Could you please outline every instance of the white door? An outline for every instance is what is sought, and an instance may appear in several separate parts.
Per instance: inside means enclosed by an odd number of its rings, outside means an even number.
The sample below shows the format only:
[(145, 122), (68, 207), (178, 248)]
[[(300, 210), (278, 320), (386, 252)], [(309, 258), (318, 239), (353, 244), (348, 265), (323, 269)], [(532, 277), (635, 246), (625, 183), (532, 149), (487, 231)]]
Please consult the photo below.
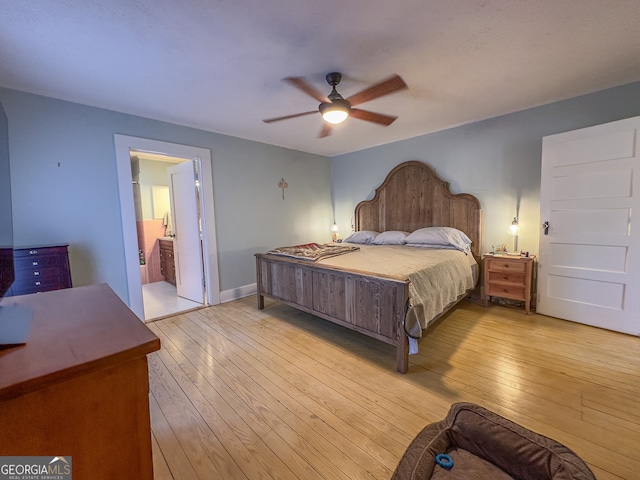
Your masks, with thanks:
[(195, 183), (196, 179), (193, 161), (188, 161), (168, 168), (171, 206), (173, 220), (174, 252), (177, 294), (180, 296), (199, 303), (204, 303), (203, 264), (200, 228), (198, 209), (198, 193)]
[(624, 120), (543, 138), (541, 192), (541, 220), (549, 224), (548, 231), (541, 231), (538, 277), (538, 298), (537, 311), (543, 314), (640, 336), (640, 117)]

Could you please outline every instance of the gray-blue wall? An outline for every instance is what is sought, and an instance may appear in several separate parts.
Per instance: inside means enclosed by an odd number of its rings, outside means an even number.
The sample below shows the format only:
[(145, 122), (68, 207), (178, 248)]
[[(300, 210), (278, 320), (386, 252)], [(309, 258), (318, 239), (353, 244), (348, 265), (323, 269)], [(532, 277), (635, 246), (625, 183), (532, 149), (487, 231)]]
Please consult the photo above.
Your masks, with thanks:
[[(479, 198), (483, 208), (483, 246), (486, 251), (494, 243), (514, 244), (506, 230), (518, 208), (522, 230), (519, 248), (538, 252), (541, 139), (546, 135), (640, 115), (640, 82), (576, 98), (329, 159), (292, 150), (1, 88), (0, 99), (8, 116), (14, 215), (15, 241), (22, 245), (63, 242), (71, 244), (70, 251), (74, 285), (108, 282), (123, 299), (128, 300), (113, 137), (115, 133), (206, 148), (212, 151), (214, 194), (221, 290), (229, 290), (255, 283), (253, 254), (275, 246), (330, 239), (329, 227), (333, 220), (331, 191), (341, 238), (349, 233), (355, 204), (370, 197), (394, 166), (406, 160), (420, 160), (436, 168), (441, 177), (449, 181), (454, 192), (470, 192)], [(284, 202), (277, 184), (282, 177), (289, 183)]]
[(494, 244), (506, 243), (512, 251), (515, 239), (507, 234), (508, 227), (518, 211), (522, 230), (518, 248), (538, 253), (540, 222), (539, 204), (542, 137), (548, 135), (640, 115), (640, 82), (591, 94), (418, 137), (331, 158), (333, 197), (340, 231), (348, 235), (355, 206), (359, 201), (372, 198), (375, 190), (394, 166), (407, 160), (419, 160), (435, 168), (441, 177), (450, 182), (453, 193), (467, 192), (479, 197), (483, 210), (483, 248), (485, 252)]
[[(329, 241), (332, 218), (330, 195), (330, 162), (328, 158), (199, 130), (12, 90), (0, 88), (0, 101), (4, 106), (8, 120), (14, 218), (14, 232), (16, 245), (68, 243), (74, 286), (107, 282), (122, 299), (128, 300), (114, 141), (114, 133), (211, 149), (212, 156), (214, 195), (221, 291), (237, 288), (255, 283), (255, 261), (253, 254), (277, 246), (314, 241)], [(278, 183), (284, 177), (289, 186), (283, 199)]]

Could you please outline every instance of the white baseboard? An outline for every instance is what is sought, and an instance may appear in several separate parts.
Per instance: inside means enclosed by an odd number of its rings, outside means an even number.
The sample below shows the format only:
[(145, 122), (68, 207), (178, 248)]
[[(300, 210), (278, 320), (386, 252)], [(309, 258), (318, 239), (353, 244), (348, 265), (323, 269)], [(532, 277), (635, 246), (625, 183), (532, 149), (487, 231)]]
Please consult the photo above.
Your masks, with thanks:
[(231, 301), (251, 295), (256, 294), (257, 290), (257, 283), (251, 284), (236, 288), (223, 291), (220, 292), (220, 302), (223, 303)]

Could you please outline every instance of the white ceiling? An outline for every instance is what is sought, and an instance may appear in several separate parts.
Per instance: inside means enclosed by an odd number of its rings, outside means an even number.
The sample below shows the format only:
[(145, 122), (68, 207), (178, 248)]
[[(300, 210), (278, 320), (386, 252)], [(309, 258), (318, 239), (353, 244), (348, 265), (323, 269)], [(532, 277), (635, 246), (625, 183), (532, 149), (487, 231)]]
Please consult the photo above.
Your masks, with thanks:
[[(0, 85), (21, 90), (314, 153), (333, 156), (640, 80), (640, 1), (634, 0), (114, 0), (0, 0)], [(332, 70), (344, 73), (338, 91), (346, 97), (397, 72), (410, 88), (359, 106), (364, 109), (400, 116), (389, 128), (351, 118), (335, 129), (332, 137), (317, 139), (322, 120), (317, 114), (270, 124), (262, 123), (262, 119), (317, 109), (317, 101), (280, 80), (287, 76), (303, 76), (326, 95), (330, 90), (323, 77)]]

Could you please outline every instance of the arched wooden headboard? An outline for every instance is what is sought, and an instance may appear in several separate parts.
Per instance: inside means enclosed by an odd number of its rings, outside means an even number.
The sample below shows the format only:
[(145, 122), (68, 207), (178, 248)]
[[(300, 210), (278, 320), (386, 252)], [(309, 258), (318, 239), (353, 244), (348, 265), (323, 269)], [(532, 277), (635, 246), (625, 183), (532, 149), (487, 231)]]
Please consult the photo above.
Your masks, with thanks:
[(465, 233), (473, 242), (471, 250), (476, 260), (480, 263), (481, 221), (481, 209), (479, 200), (471, 194), (452, 194), (449, 188), (449, 183), (443, 180), (427, 165), (418, 161), (409, 161), (396, 166), (387, 176), (383, 183), (376, 189), (373, 199), (360, 202), (355, 209), (355, 227), (357, 231), (363, 230), (388, 231), (393, 230), (414, 231), (420, 228), (432, 226), (445, 226), (457, 228)]

